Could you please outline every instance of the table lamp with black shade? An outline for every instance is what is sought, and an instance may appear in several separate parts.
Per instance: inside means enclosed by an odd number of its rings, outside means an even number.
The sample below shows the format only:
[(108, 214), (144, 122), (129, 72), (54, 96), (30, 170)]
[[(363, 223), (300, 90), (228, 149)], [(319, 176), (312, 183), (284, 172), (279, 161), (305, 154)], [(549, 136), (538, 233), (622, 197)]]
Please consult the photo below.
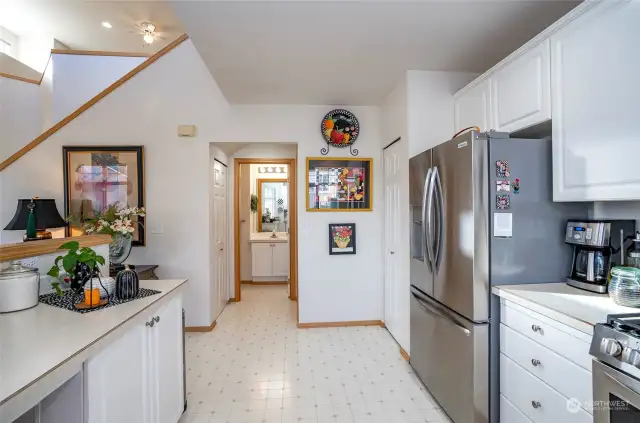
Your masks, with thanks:
[(19, 199), (17, 209), (13, 218), (4, 229), (7, 230), (26, 230), (24, 237), (24, 241), (30, 241), (48, 239), (52, 238), (52, 233), (45, 230), (48, 228), (57, 228), (66, 226), (66, 223), (59, 213), (56, 206), (54, 199), (40, 199), (36, 197), (31, 199)]

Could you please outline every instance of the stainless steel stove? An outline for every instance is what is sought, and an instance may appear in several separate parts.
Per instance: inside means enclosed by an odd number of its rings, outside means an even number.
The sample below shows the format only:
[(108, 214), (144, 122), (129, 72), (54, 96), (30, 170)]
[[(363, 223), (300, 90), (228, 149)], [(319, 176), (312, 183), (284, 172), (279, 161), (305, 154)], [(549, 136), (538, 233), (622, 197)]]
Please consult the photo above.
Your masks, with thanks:
[(593, 397), (594, 423), (640, 423), (640, 313), (635, 314), (609, 315), (605, 324), (599, 324), (595, 326), (590, 350), (590, 354), (596, 358), (593, 362)]

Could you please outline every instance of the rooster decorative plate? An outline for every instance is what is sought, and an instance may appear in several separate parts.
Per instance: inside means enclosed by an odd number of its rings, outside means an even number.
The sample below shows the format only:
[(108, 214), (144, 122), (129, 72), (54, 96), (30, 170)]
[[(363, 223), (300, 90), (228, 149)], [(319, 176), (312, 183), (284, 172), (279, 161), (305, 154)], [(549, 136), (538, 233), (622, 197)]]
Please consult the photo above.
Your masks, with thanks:
[(328, 145), (340, 148), (350, 146), (355, 142), (358, 137), (360, 130), (357, 118), (350, 111), (343, 109), (335, 109), (325, 115), (322, 122), (321, 129), (323, 136)]

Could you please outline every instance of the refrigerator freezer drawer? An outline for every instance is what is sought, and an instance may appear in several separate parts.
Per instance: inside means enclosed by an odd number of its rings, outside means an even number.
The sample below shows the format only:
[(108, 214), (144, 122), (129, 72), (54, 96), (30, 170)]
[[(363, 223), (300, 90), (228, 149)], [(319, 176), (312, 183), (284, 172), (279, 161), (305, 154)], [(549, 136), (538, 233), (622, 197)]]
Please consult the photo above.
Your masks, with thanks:
[(421, 380), (443, 409), (455, 423), (488, 423), (489, 393), (488, 345), (489, 331), (489, 324), (473, 324), (467, 320), (455, 315), (431, 299), (412, 289), (410, 307), (410, 338), (411, 350), (410, 363)]

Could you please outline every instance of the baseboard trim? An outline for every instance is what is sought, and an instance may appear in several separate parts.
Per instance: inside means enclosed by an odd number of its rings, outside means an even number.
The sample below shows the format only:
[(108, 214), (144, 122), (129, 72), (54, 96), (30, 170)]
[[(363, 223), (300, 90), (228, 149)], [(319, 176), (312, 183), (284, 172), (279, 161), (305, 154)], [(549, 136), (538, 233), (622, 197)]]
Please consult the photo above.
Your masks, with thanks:
[(215, 321), (209, 326), (197, 326), (185, 327), (185, 332), (198, 332), (202, 333), (206, 332), (210, 332), (217, 326), (217, 322)]
[(298, 328), (320, 328), (341, 327), (364, 326), (377, 326), (384, 327), (383, 321), (379, 320), (369, 320), (365, 321), (353, 321), (331, 322), (322, 322), (302, 323), (298, 323)]
[(400, 354), (404, 360), (409, 361), (409, 354), (401, 347), (398, 349), (400, 350)]

